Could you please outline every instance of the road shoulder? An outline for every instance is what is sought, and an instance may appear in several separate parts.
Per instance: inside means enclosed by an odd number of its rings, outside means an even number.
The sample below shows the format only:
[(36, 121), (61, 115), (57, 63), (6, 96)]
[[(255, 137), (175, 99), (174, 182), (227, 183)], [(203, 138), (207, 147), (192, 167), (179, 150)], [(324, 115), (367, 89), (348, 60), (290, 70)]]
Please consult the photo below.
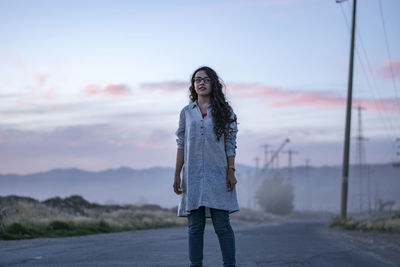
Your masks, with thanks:
[(351, 230), (347, 230), (336, 227), (332, 228), (327, 228), (321, 229), (321, 233), (326, 235), (332, 238), (341, 240), (347, 243), (349, 243), (360, 248), (365, 251), (368, 251), (373, 253), (383, 261), (389, 263), (399, 266), (400, 262), (400, 233), (370, 232)]

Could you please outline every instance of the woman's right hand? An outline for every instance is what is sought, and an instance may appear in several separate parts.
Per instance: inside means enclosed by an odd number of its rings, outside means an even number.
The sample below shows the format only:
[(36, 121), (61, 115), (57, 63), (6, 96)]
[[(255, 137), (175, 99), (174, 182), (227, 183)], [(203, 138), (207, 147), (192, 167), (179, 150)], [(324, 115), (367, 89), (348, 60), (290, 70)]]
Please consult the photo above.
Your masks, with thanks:
[(174, 188), (174, 192), (178, 195), (182, 194), (181, 184), (181, 180), (180, 175), (175, 175), (173, 187)]

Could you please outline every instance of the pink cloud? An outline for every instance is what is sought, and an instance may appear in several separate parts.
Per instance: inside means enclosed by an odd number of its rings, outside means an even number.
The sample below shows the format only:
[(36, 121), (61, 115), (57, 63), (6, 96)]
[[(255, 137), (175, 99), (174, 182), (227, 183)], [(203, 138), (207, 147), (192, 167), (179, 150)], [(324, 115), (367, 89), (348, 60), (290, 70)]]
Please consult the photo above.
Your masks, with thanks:
[(381, 112), (394, 113), (400, 113), (399, 108), (397, 104), (397, 100), (394, 98), (384, 98), (379, 101), (375, 101), (370, 99), (355, 99), (353, 105), (354, 106), (360, 105), (368, 110), (381, 111)]
[(90, 85), (87, 85), (84, 89), (86, 95), (91, 96), (96, 95), (101, 93), (101, 89), (98, 85), (92, 84), (88, 84)]
[[(266, 99), (270, 107), (302, 106), (335, 108), (338, 107), (345, 107), (346, 103), (346, 98), (330, 92), (315, 92), (304, 91), (284, 90), (278, 87), (254, 85), (243, 84), (236, 84), (227, 88), (235, 94), (239, 94), (243, 97), (257, 98)], [(353, 106), (360, 105), (370, 110), (394, 113), (399, 113), (399, 109), (396, 105), (396, 98), (386, 98), (379, 101), (374, 101), (373, 99), (359, 98), (357, 99), (353, 99)]]
[(388, 60), (381, 69), (380, 72), (383, 78), (386, 79), (392, 79), (392, 70), (393, 72), (393, 78), (400, 76), (400, 61), (392, 60)]
[(123, 96), (130, 95), (131, 93), (129, 86), (122, 84), (108, 84), (104, 89), (105, 93), (106, 93), (113, 96)]
[(124, 84), (109, 84), (103, 88), (98, 85), (94, 84), (90, 84), (83, 88), (84, 93), (88, 96), (92, 96), (102, 94), (104, 94), (115, 97), (127, 96), (131, 94), (131, 90), (129, 86)]
[(277, 100), (273, 100), (270, 105), (275, 107), (286, 106), (290, 106), (303, 105), (315, 107), (343, 107), (345, 104), (345, 99), (341, 97), (319, 92), (290, 92), (288, 95), (288, 92), (285, 92), (281, 95), (275, 93), (275, 98), (280, 98)]

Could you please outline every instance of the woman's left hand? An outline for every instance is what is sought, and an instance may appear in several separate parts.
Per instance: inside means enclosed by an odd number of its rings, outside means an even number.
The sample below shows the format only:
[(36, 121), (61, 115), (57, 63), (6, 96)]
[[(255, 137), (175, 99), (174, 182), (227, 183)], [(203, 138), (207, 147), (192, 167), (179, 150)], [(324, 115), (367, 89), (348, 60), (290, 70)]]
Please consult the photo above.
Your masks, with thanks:
[(228, 191), (232, 191), (237, 183), (237, 181), (235, 175), (234, 170), (233, 170), (229, 168), (228, 170), (227, 179), (227, 183)]

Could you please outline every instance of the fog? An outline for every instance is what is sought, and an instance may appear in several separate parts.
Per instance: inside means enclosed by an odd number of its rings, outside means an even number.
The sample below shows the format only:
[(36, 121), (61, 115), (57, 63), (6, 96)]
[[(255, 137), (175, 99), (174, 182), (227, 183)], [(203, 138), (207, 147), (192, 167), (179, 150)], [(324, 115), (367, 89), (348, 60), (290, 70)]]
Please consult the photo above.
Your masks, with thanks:
[[(53, 197), (66, 197), (72, 195), (80, 195), (89, 201), (104, 204), (157, 204), (163, 207), (170, 208), (178, 205), (181, 197), (174, 194), (172, 187), (174, 168), (152, 168), (140, 170), (135, 170), (127, 168), (122, 168), (98, 172), (90, 172), (77, 169), (58, 169), (47, 172), (24, 175), (0, 175), (0, 196), (13, 195), (27, 196), (42, 200)], [(340, 166), (326, 167), (314, 167), (310, 166), (296, 167), (292, 169), (291, 179), (289, 179), (289, 168), (282, 168), (268, 171), (261, 177), (256, 174), (260, 172), (256, 168), (238, 164), (236, 175), (238, 180), (237, 189), (239, 203), (242, 208), (261, 209), (254, 197), (256, 191), (264, 179), (270, 179), (274, 177), (281, 177), (285, 183), (292, 184), (294, 193), (294, 210), (298, 211), (327, 212), (338, 213), (340, 206), (341, 182), (341, 170)], [(385, 209), (399, 209), (400, 197), (398, 190), (400, 186), (400, 168), (393, 168), (391, 164), (367, 165), (367, 170), (361, 179), (357, 174), (357, 170), (353, 165), (350, 170), (349, 183), (348, 212), (354, 212), (378, 210), (380, 205), (386, 204)]]

